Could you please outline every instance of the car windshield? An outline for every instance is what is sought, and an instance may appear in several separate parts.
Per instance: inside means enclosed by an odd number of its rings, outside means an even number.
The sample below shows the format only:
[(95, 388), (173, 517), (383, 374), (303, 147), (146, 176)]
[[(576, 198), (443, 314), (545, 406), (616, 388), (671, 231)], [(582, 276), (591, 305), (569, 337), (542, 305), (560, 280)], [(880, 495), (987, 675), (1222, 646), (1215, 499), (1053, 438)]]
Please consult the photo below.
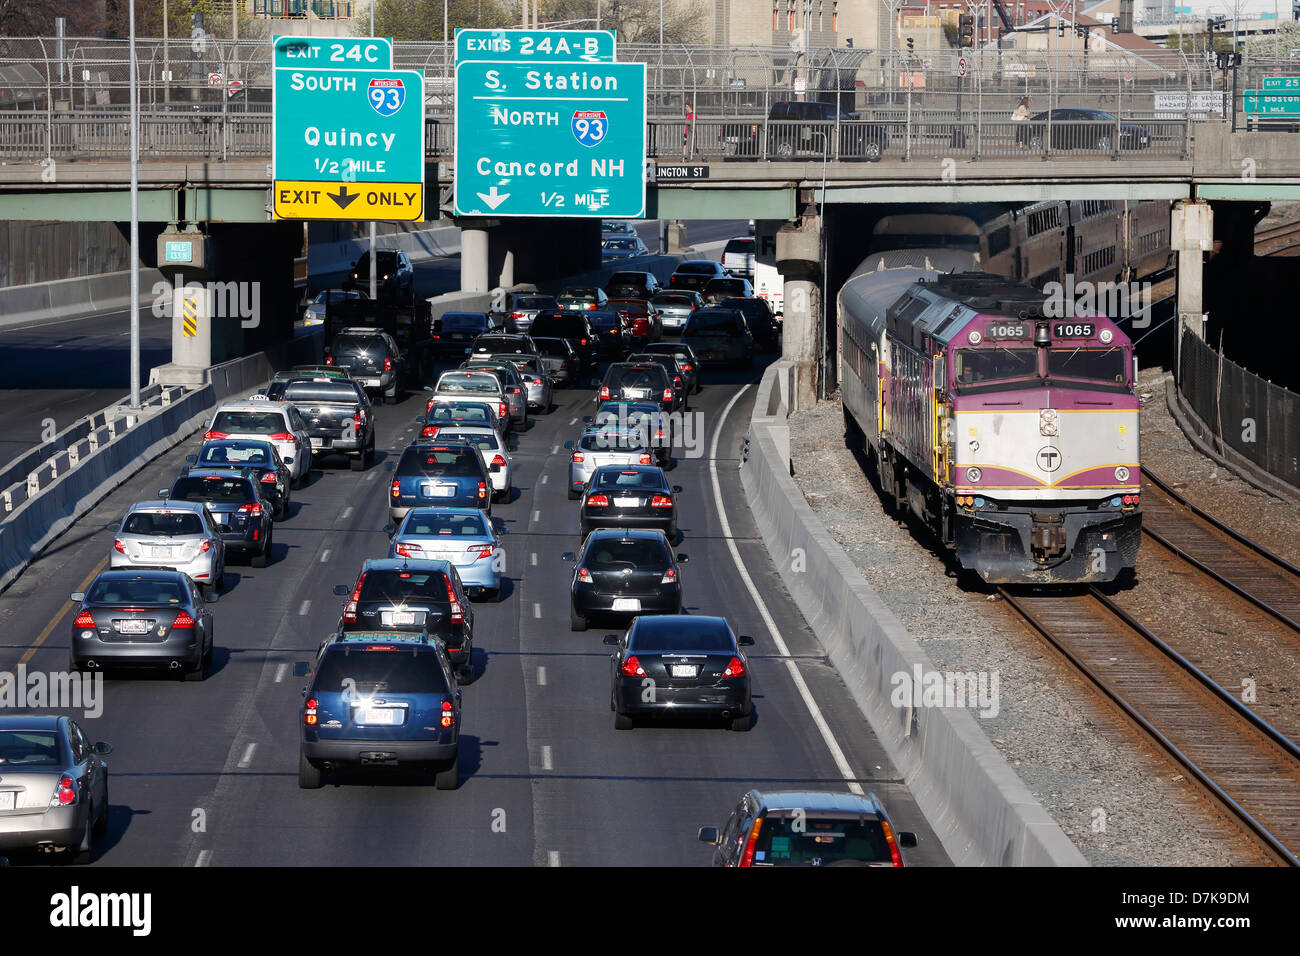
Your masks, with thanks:
[(439, 571), (386, 569), (365, 571), (358, 598), (359, 602), (386, 602), (401, 603), (410, 598), (432, 599), (447, 602), (448, 586), (445, 574)]
[(313, 686), (316, 693), (337, 693), (352, 691), (363, 696), (379, 693), (393, 694), (448, 693), (444, 670), (437, 653), (430, 649), (420, 649), (394, 644), (391, 650), (381, 651), (360, 647), (337, 647), (329, 649), (320, 663)]
[(171, 499), (196, 502), (234, 502), (243, 503), (256, 501), (256, 495), (250, 482), (242, 477), (192, 476), (178, 479), (172, 490)]
[(487, 427), (491, 427), (493, 421), (491, 413), (486, 407), (469, 405), (453, 404), (435, 404), (425, 419), (428, 424), (440, 424), (461, 423), (468, 424), (479, 423)]
[(287, 431), (283, 413), (278, 411), (259, 412), (247, 411), (225, 411), (217, 413), (212, 426), (212, 431), (228, 433), (275, 434)]
[(524, 340), (511, 337), (499, 336), (488, 336), (484, 335), (475, 340), (474, 346), (477, 351), (496, 352), (502, 352), (512, 354), (526, 350), (528, 343)]
[(517, 310), (540, 310), (554, 307), (556, 303), (555, 298), (548, 296), (520, 296), (515, 298), (513, 307)]
[(711, 262), (684, 262), (679, 264), (675, 271), (680, 274), (712, 275), (717, 273), (716, 263)]
[(313, 382), (296, 382), (288, 384), (283, 395), (283, 400), (297, 404), (330, 403), (354, 404), (359, 402), (359, 386), (350, 382), (327, 383)]
[(650, 390), (665, 387), (666, 377), (662, 367), (656, 365), (612, 370), (608, 378), (608, 384), (611, 389), (620, 388)]
[(500, 383), (494, 378), (485, 373), (478, 375), (455, 375), (447, 376), (440, 380), (437, 387), (437, 391), (444, 392), (460, 392), (499, 393), (501, 390)]
[(724, 249), (724, 254), (735, 253), (753, 253), (755, 248), (755, 240), (751, 239), (731, 239), (726, 245)]
[(1072, 378), (1123, 384), (1126, 380), (1127, 363), (1124, 349), (1111, 347), (1107, 349), (1051, 349), (1048, 354), (1048, 378)]
[(595, 476), (594, 484), (603, 489), (640, 488), (661, 490), (665, 487), (663, 480), (657, 473), (650, 471), (628, 470), (603, 470)]
[(706, 287), (707, 291), (712, 294), (725, 294), (742, 293), (745, 289), (745, 280), (741, 279), (724, 279), (720, 278), (710, 280)]
[(499, 446), (494, 433), (469, 433), (450, 431), (443, 429), (438, 431), (438, 439), (453, 442), (459, 442), (471, 445), (481, 450), (497, 450)]
[(9, 730), (0, 729), (0, 767), (31, 767), (40, 766), (57, 767), (62, 766), (61, 751), (57, 733), (52, 731)]
[(824, 865), (841, 860), (888, 864), (892, 863), (892, 855), (880, 821), (854, 818), (826, 818), (801, 813), (785, 817), (768, 814), (760, 831), (753, 859), (754, 865)]
[(648, 652), (718, 652), (734, 650), (734, 643), (725, 626), (695, 622), (675, 622), (673, 626), (667, 627), (652, 623), (650, 627), (638, 626), (633, 641), (636, 650)]
[(204, 530), (201, 518), (195, 513), (186, 511), (174, 512), (134, 512), (126, 519), (123, 529), (125, 533), (156, 536), (189, 536), (201, 534)]
[(471, 331), (485, 329), (487, 324), (486, 316), (480, 315), (449, 313), (441, 316), (441, 329), (448, 331)]
[(117, 605), (129, 604), (172, 606), (183, 604), (186, 599), (182, 585), (176, 581), (139, 579), (132, 580), (116, 579), (98, 580), (87, 593), (86, 603)]
[(613, 313), (589, 313), (589, 320), (591, 324), (594, 328), (604, 329), (616, 327), (619, 318)]
[(494, 357), (503, 359), (520, 371), (527, 372), (537, 375), (542, 371), (538, 359), (526, 357), (500, 355)]
[(443, 536), (462, 537), (492, 537), (491, 531), (485, 525), (485, 517), (478, 514), (444, 513), (414, 513), (410, 514), (399, 535)]
[(689, 334), (704, 331), (734, 333), (740, 333), (742, 328), (740, 319), (733, 310), (717, 311), (696, 310), (689, 319), (685, 332)]
[(960, 349), (956, 351), (955, 375), (958, 386), (968, 386), (987, 382), (1028, 377), (1036, 375), (1037, 357), (1035, 349), (994, 348), (990, 349)]
[(749, 317), (756, 318), (765, 317), (769, 314), (766, 302), (762, 299), (740, 298), (726, 300), (722, 305), (726, 308), (734, 309)]
[(591, 543), (582, 563), (593, 569), (604, 570), (630, 564), (639, 569), (661, 571), (668, 566), (669, 556), (662, 542), (651, 539), (634, 539), (622, 540), (610, 538), (602, 538)]
[(604, 242), (605, 249), (624, 250), (632, 250), (636, 248), (635, 240), (629, 239), (609, 239)]
[(556, 315), (552, 316), (540, 315), (533, 321), (532, 332), (552, 337), (571, 339), (580, 339), (587, 336), (588, 332), (583, 321), (576, 317)]
[(199, 456), (199, 464), (224, 465), (232, 464), (241, 465), (270, 465), (272, 460), (268, 446), (260, 445), (206, 445)]
[(654, 296), (652, 300), (652, 304), (657, 307), (685, 307), (689, 308), (695, 306), (695, 300), (693, 296), (682, 293), (666, 292), (668, 293), (659, 293)]
[(416, 475), (430, 477), (455, 478), (481, 478), (480, 458), (475, 451), (449, 446), (427, 446), (410, 447), (404, 451), (396, 472), (399, 477)]
[(560, 300), (569, 299), (596, 299), (598, 293), (596, 289), (592, 287), (570, 287), (563, 290), (560, 295)]
[(540, 353), (547, 356), (567, 359), (570, 351), (566, 341), (559, 339), (534, 339)]
[(334, 353), (347, 353), (370, 352), (377, 350), (386, 351), (386, 343), (382, 336), (377, 335), (349, 334), (341, 334), (333, 342), (332, 349)]

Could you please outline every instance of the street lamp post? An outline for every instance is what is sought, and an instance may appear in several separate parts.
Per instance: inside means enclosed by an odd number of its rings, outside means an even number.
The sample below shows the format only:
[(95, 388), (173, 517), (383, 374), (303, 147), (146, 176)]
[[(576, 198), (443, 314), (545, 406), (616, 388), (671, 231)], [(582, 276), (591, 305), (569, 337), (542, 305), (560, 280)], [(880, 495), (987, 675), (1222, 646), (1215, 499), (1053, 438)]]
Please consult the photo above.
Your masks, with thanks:
[(135, 18), (135, 0), (129, 0), (129, 21), (130, 147), (130, 259), (131, 265), (130, 288), (130, 405), (132, 409), (140, 409), (140, 309), (138, 172), (139, 152), (139, 130)]

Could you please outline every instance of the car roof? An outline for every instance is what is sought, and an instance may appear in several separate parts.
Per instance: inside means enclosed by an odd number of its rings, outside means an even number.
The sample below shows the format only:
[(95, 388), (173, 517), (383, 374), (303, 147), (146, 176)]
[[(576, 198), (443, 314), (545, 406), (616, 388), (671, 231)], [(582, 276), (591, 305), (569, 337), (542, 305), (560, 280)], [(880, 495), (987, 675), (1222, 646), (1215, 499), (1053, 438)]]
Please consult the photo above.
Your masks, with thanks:
[(172, 499), (173, 500), (151, 500), (134, 503), (128, 507), (127, 514), (143, 511), (167, 510), (174, 511), (188, 511), (200, 514), (204, 513), (207, 509), (205, 504), (200, 502), (190, 502)]
[(643, 638), (650, 635), (660, 636), (664, 634), (705, 633), (730, 630), (726, 620), (720, 616), (690, 615), (652, 615), (636, 618), (634, 622), (636, 636)]
[[(661, 529), (639, 528), (600, 528), (592, 530), (587, 536), (586, 541), (615, 539), (620, 540), (630, 540), (663, 539), (667, 544), (667, 536)], [(621, 466), (607, 466), (611, 467), (623, 467)]]
[(765, 811), (798, 809), (820, 813), (884, 814), (884, 809), (875, 794), (860, 795), (842, 792), (789, 790), (785, 791), (753, 791), (757, 796), (761, 809)]
[(202, 448), (212, 447), (231, 447), (240, 448), (254, 446), (274, 451), (275, 447), (273, 443), (265, 439), (249, 438), (239, 438), (237, 439), (208, 439), (203, 442)]
[(650, 465), (617, 465), (611, 464), (598, 466), (594, 472), (598, 473), (602, 471), (613, 472), (652, 472), (657, 473), (667, 481), (661, 467)]
[[(230, 480), (242, 478), (246, 481), (252, 482), (252, 479), (245, 476), (236, 474), (232, 475), (230, 467), (192, 467), (185, 475), (178, 476), (178, 481), (182, 478), (201, 478), (212, 477)], [(244, 463), (235, 462), (230, 464), (243, 467)]]
[(481, 318), (486, 320), (488, 317), (487, 313), (483, 312), (449, 311), (442, 314), (441, 318), (452, 317), (470, 317)]
[[(447, 433), (481, 434), (496, 437), (497, 433), (495, 428), (487, 426), (467, 424), (453, 423), (439, 426), (438, 435), (440, 437)], [(466, 509), (477, 511), (481, 509)]]
[(661, 411), (658, 405), (650, 402), (619, 399), (611, 399), (601, 403), (597, 410), (597, 416), (608, 410), (612, 414), (620, 407), (625, 407), (630, 411), (644, 411), (650, 413), (657, 413)]
[(491, 378), (494, 382), (496, 380), (489, 370), (491, 365), (487, 362), (479, 362), (474, 366), (466, 368), (458, 368), (445, 371), (439, 376), (439, 382), (446, 378), (453, 376), (481, 378)]
[(248, 400), (223, 403), (216, 408), (214, 414), (226, 411), (265, 411), (269, 410), (284, 411), (293, 406), (293, 403), (277, 400), (264, 399), (260, 400)]
[[(423, 513), (427, 514), (434, 513), (441, 513), (464, 515), (472, 515), (484, 517), (489, 517), (482, 509), (475, 507), (469, 507), (449, 506), (445, 507), (429, 506), (419, 506), (411, 509), (407, 514)], [(385, 559), (389, 561), (398, 559)]]
[(0, 716), (0, 730), (12, 731), (31, 730), (41, 730), (50, 731), (57, 730), (63, 716), (57, 715), (28, 715)]
[[(361, 572), (380, 571), (400, 571), (405, 570), (414, 571), (447, 573), (451, 567), (450, 561), (436, 559), (371, 558), (364, 561)], [(476, 511), (480, 509), (470, 509)]]
[(176, 580), (184, 576), (184, 572), (172, 569), (147, 569), (138, 568), (134, 569), (108, 569), (96, 576), (95, 581), (106, 580), (112, 581), (131, 580)]

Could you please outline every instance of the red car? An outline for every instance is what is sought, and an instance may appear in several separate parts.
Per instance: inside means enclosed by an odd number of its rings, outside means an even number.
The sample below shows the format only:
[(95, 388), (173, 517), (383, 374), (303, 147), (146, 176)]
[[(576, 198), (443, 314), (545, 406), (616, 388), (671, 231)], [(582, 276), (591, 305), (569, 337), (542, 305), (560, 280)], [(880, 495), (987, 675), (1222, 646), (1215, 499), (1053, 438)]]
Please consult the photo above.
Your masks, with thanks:
[(607, 307), (626, 316), (629, 321), (633, 338), (633, 348), (656, 342), (662, 338), (662, 324), (658, 312), (645, 299), (620, 298), (609, 300)]

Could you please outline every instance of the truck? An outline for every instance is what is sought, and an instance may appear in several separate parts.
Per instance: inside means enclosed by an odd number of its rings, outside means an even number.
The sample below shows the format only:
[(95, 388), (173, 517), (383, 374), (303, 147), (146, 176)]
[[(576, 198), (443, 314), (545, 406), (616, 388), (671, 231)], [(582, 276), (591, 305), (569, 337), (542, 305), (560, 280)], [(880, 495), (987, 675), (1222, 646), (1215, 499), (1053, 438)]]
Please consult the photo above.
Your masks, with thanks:
[(783, 294), (784, 278), (777, 269), (775, 263), (775, 234), (783, 223), (775, 220), (759, 220), (755, 226), (755, 250), (753, 258), (753, 276), (752, 283), (755, 295), (766, 300), (779, 320), (783, 318)]
[(314, 459), (333, 454), (348, 456), (352, 470), (359, 471), (374, 463), (375, 449), (374, 412), (364, 389), (356, 382), (349, 379), (334, 379), (323, 377), (292, 381), (286, 386), (283, 398), (297, 407), (306, 425)]
[(427, 301), (406, 296), (396, 296), (377, 299), (327, 299), (324, 323), (324, 344), (328, 348), (343, 329), (359, 327), (374, 327), (392, 336), (406, 359), (403, 364), (409, 385), (420, 386), (431, 378), (434, 364), (433, 343), (433, 326)]

